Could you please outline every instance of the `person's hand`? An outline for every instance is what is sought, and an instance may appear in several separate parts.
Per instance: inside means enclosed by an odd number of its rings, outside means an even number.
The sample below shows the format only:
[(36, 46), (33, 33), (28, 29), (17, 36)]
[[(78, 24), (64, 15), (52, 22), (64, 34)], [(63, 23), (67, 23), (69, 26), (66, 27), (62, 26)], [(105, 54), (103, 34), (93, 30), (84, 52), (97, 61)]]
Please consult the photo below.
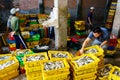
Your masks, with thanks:
[(79, 56), (83, 53), (82, 49), (81, 49), (77, 51), (75, 55), (75, 56)]
[(102, 48), (101, 44), (100, 46), (99, 44), (99, 48)]
[(79, 50), (81, 55), (82, 53), (83, 55), (84, 50), (85, 49), (81, 49)]

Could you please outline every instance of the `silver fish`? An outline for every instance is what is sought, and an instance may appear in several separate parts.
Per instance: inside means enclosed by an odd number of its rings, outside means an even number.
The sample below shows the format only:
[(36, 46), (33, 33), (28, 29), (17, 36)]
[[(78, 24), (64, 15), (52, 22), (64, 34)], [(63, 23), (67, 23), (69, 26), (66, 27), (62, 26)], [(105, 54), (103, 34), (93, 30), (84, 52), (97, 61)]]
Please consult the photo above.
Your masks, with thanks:
[(94, 61), (93, 59), (87, 56), (85, 56), (81, 58), (74, 61), (76, 62), (78, 66), (82, 66), (85, 65)]
[(44, 70), (54, 70), (62, 68), (64, 68), (64, 66), (63, 61), (56, 61), (54, 62), (48, 62), (44, 63)]
[(15, 61), (13, 60), (9, 61), (8, 61), (2, 64), (0, 64), (0, 70), (1, 70), (15, 63)]
[(31, 61), (44, 60), (45, 58), (45, 56), (43, 55), (37, 55), (35, 56), (30, 56), (26, 58), (26, 61)]
[(114, 74), (120, 77), (120, 70), (116, 69), (115, 69), (113, 73)]
[(0, 61), (10, 58), (10, 56), (1, 56), (0, 59)]
[(95, 48), (91, 48), (91, 49), (86, 50), (83, 52), (87, 54), (88, 53), (93, 53), (94, 54), (98, 52), (99, 51)]
[(63, 53), (55, 53), (57, 54), (52, 53), (52, 57), (59, 58), (68, 58), (68, 55)]

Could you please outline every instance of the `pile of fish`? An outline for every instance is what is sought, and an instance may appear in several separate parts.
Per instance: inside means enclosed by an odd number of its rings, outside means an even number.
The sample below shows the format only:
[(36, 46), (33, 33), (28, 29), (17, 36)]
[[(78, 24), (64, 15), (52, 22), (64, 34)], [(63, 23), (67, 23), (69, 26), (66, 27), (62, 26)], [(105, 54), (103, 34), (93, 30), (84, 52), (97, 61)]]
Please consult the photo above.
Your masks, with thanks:
[(105, 66), (104, 68), (100, 69), (98, 73), (99, 75), (99, 77), (103, 77), (109, 75), (109, 73), (112, 68), (112, 66)]
[(45, 58), (45, 56), (43, 55), (37, 55), (35, 56), (30, 56), (26, 58), (26, 61), (33, 61), (44, 60)]
[(63, 61), (57, 61), (53, 62), (48, 62), (44, 63), (44, 70), (47, 70), (45, 71), (50, 70), (54, 70), (62, 68), (64, 68), (64, 66)]
[(68, 58), (68, 55), (67, 54), (59, 53), (54, 54), (53, 52), (52, 57), (59, 58)]
[(13, 60), (9, 61), (8, 61), (2, 64), (0, 64), (0, 70), (1, 70), (15, 63), (15, 61)]
[(20, 52), (20, 50), (16, 52), (16, 55), (27, 54), (31, 53), (28, 51), (30, 50), (21, 50)]
[(94, 54), (98, 52), (99, 51), (95, 48), (90, 48), (92, 49), (85, 50), (84, 53), (88, 54), (89, 53), (93, 53)]
[(44, 46), (37, 45), (36, 44), (34, 48), (44, 50), (45, 48), (45, 50), (49, 49), (49, 46), (44, 45)]
[(87, 56), (85, 56), (81, 58), (76, 60), (75, 61), (79, 67), (90, 63), (94, 61), (93, 59)]
[(0, 61), (5, 60), (11, 57), (9, 56), (1, 56), (0, 59)]
[(120, 77), (120, 70), (116, 69), (115, 69), (113, 73), (114, 74)]

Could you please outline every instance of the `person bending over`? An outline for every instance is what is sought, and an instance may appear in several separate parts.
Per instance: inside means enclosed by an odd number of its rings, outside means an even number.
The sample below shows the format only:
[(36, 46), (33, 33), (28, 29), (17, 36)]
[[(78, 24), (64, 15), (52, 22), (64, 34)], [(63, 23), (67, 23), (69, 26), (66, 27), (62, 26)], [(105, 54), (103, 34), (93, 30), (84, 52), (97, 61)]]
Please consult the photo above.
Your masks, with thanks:
[(107, 49), (107, 44), (109, 40), (109, 33), (107, 29), (105, 28), (99, 27), (95, 27), (89, 34), (88, 36), (85, 40), (82, 45), (82, 48), (80, 50), (81, 55), (84, 51), (84, 49), (87, 45), (88, 44), (92, 41), (93, 41), (92, 44), (93, 45), (99, 45), (100, 48), (104, 48), (102, 49), (105, 50)]

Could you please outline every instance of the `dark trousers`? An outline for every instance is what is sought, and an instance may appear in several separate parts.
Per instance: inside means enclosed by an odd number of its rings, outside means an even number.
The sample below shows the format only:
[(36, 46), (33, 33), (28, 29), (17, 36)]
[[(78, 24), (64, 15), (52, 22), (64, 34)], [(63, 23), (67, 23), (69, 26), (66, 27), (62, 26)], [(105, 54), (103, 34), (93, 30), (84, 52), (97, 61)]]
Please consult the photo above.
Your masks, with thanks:
[(86, 26), (86, 30), (92, 30), (93, 26), (88, 23), (86, 23), (85, 26)]
[(22, 35), (14, 35), (16, 44), (16, 49), (20, 49), (20, 44), (22, 44), (22, 48), (24, 49), (28, 48), (27, 47), (22, 37), (20, 36)]

